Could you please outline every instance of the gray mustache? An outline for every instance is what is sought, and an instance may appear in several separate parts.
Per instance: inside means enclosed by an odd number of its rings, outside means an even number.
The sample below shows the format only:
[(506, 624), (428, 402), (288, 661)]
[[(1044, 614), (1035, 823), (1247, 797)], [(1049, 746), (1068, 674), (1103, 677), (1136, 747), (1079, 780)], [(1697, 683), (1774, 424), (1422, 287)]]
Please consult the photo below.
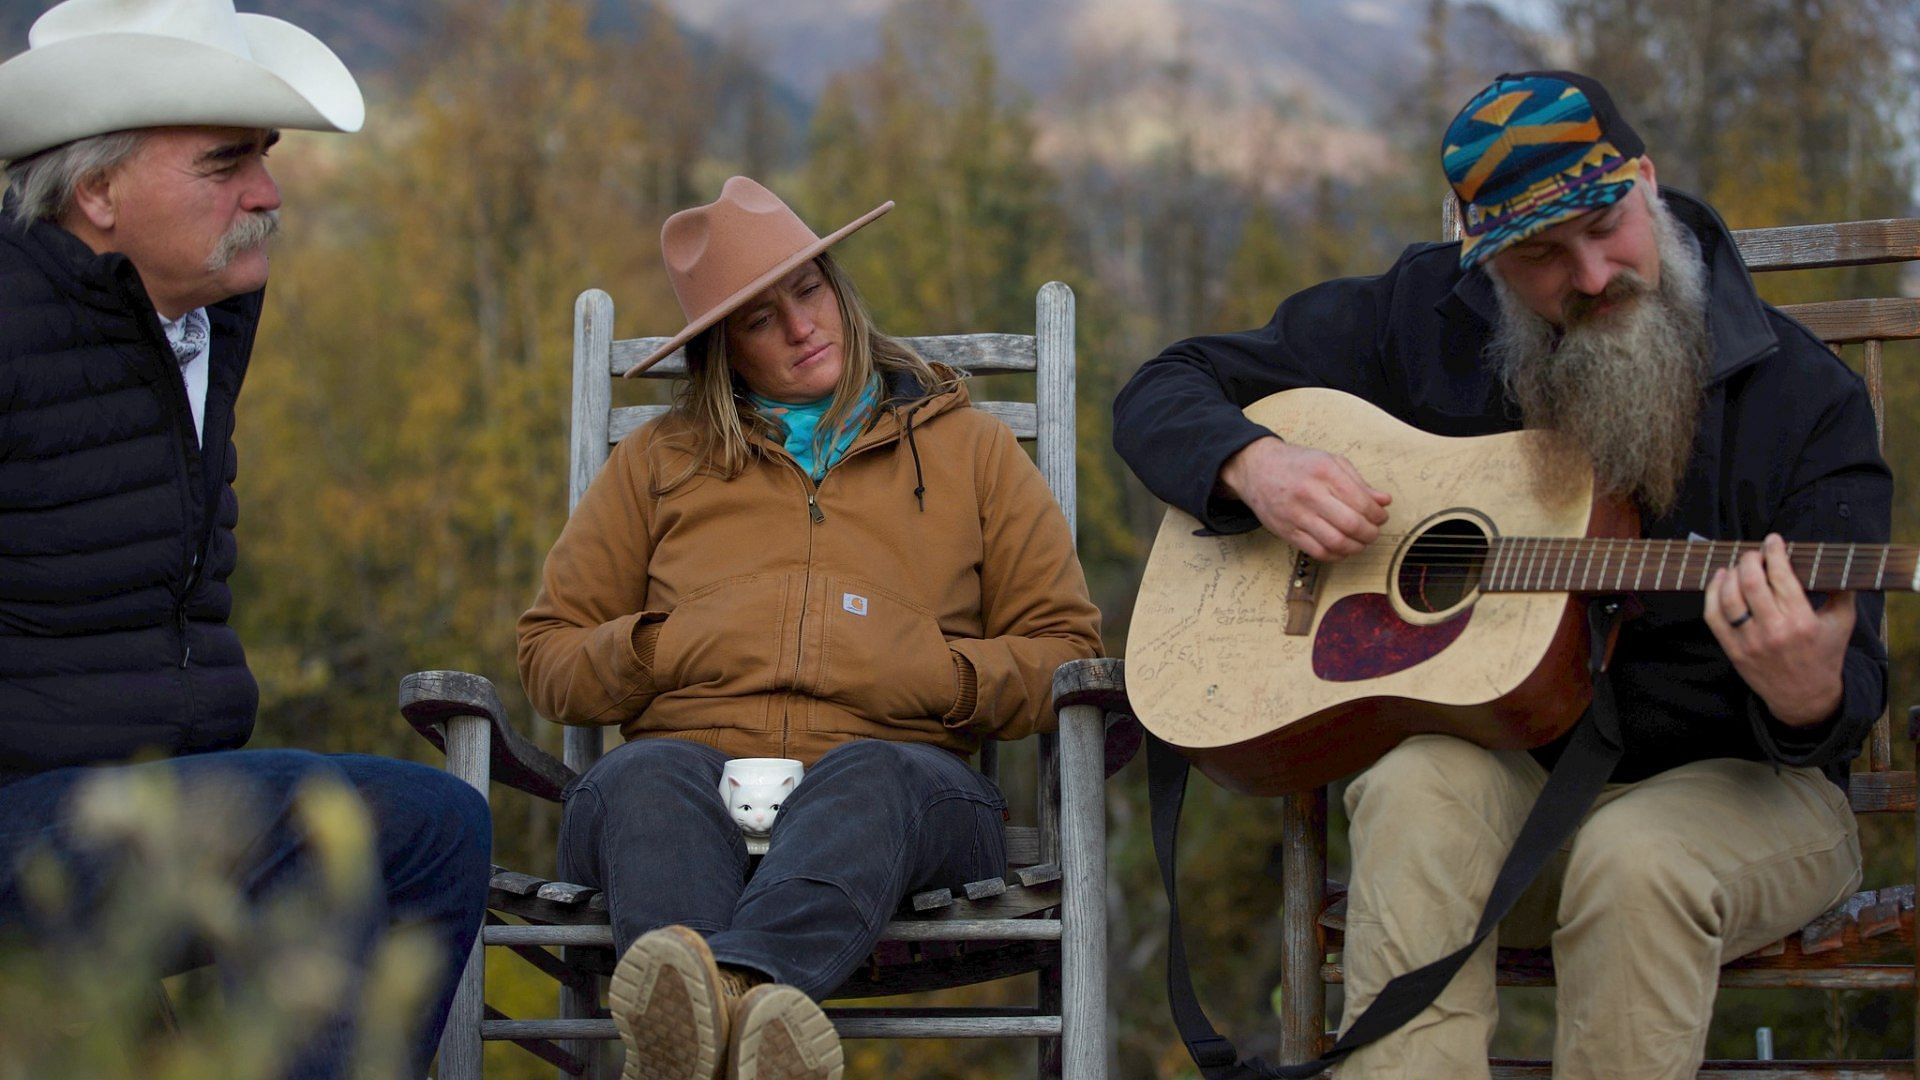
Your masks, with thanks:
[(207, 261), (206, 268), (210, 271), (223, 270), (237, 255), (265, 244), (278, 230), (279, 216), (277, 211), (270, 210), (247, 214), (222, 236)]
[(1640, 297), (1652, 291), (1642, 277), (1632, 270), (1621, 270), (1608, 284), (1598, 296), (1577, 295), (1567, 301), (1564, 310), (1564, 320), (1569, 327), (1585, 322), (1595, 308), (1602, 304)]

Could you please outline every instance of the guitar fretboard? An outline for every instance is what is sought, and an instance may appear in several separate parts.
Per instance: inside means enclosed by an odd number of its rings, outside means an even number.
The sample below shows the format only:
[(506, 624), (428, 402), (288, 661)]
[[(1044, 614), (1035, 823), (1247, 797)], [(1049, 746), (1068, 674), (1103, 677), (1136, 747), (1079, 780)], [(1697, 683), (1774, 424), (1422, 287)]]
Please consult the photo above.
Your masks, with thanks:
[[(1745, 553), (1761, 549), (1757, 542), (1568, 538), (1499, 537), (1492, 541), (1479, 587), (1486, 591), (1644, 592), (1702, 591), (1718, 569), (1732, 566)], [(1802, 586), (1811, 591), (1864, 590), (1920, 591), (1920, 547), (1899, 544), (1789, 543), (1789, 561)]]

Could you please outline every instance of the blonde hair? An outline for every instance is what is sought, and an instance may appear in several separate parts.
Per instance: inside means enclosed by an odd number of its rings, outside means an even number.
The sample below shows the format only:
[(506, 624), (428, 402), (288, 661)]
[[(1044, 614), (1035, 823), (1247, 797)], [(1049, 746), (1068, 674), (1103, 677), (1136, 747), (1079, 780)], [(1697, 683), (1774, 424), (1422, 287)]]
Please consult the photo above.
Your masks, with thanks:
[[(688, 377), (676, 390), (672, 414), (684, 421), (687, 429), (668, 438), (687, 446), (690, 460), (686, 468), (667, 480), (654, 480), (651, 495), (662, 497), (699, 475), (712, 475), (726, 481), (738, 476), (763, 452), (756, 435), (778, 444), (781, 436), (774, 423), (754, 408), (745, 381), (733, 370), (728, 358), (725, 318), (687, 343)], [(813, 260), (835, 295), (844, 332), (843, 367), (832, 394), (833, 403), (817, 427), (818, 437), (826, 437), (847, 421), (869, 380), (878, 372), (883, 380), (896, 371), (912, 377), (922, 389), (921, 400), (947, 392), (958, 384), (961, 376), (948, 366), (931, 364), (904, 342), (879, 332), (850, 278), (831, 256), (823, 252)]]

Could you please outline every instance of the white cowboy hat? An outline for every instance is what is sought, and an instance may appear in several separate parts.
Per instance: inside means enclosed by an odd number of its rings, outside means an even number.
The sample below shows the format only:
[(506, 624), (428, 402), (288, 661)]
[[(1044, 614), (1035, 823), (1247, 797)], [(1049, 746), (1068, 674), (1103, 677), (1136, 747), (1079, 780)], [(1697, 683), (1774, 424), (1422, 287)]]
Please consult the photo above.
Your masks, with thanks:
[(352, 132), (362, 127), (365, 110), (359, 87), (341, 60), (312, 34), (278, 18), (235, 12), (232, 0), (67, 0), (44, 13), (29, 30), (29, 49), (0, 65), (0, 159), (17, 160), (76, 139), (121, 130), (174, 125), (202, 125)]

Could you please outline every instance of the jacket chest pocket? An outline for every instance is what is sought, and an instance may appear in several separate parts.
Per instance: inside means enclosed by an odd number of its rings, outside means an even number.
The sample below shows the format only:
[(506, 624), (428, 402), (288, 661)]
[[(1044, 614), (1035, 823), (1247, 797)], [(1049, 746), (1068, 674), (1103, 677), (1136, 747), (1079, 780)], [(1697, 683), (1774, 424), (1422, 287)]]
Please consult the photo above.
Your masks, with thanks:
[(853, 578), (827, 577), (824, 592), (810, 616), (820, 618), (816, 695), (872, 722), (935, 721), (952, 708), (958, 696), (958, 680), (944, 635), (932, 613), (904, 598)]

